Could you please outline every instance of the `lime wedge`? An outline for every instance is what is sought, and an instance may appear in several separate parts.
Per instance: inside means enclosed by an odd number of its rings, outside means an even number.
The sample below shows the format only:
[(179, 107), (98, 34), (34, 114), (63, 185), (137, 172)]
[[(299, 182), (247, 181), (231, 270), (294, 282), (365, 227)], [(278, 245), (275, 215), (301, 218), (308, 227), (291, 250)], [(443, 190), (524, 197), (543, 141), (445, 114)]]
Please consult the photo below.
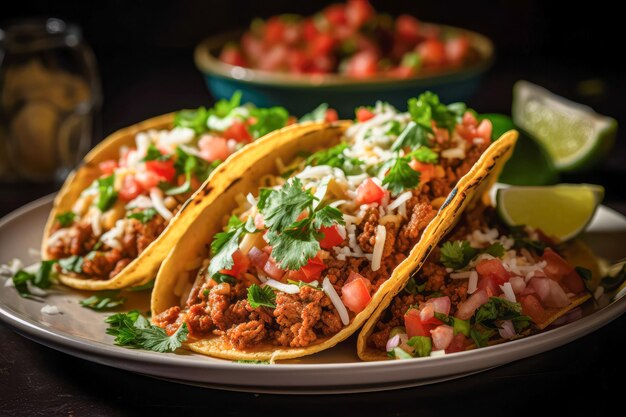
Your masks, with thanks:
[(516, 186), (497, 190), (496, 198), (497, 211), (500, 218), (509, 226), (525, 225), (540, 229), (548, 235), (556, 237), (563, 241), (573, 238), (583, 231), (592, 218), (604, 195), (604, 190), (602, 186), (587, 184), (560, 184), (552, 186)]
[(504, 167), (499, 178), (499, 182), (514, 185), (545, 185), (559, 183), (559, 176), (549, 155), (542, 145), (534, 140), (526, 134), (518, 127), (514, 125), (510, 117), (502, 114), (481, 114), (480, 119), (487, 119), (491, 121), (493, 126), (492, 136), (495, 140), (508, 130), (515, 129), (519, 130), (519, 136), (513, 154)]
[(551, 157), (557, 170), (566, 172), (583, 171), (591, 168), (608, 153), (614, 142), (617, 129), (617, 123), (615, 119), (597, 114), (591, 108), (568, 100), (556, 95), (541, 87), (526, 81), (519, 81), (514, 85), (513, 92), (512, 114), (514, 123), (531, 135), (544, 146)]

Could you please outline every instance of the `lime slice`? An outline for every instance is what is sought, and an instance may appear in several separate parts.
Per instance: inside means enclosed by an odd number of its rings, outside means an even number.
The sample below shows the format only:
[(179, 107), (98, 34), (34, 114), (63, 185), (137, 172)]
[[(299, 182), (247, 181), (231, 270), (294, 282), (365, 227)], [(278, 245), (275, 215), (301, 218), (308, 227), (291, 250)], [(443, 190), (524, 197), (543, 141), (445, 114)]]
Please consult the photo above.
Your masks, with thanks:
[(517, 186), (499, 189), (496, 196), (497, 211), (500, 218), (509, 226), (525, 225), (540, 229), (548, 235), (556, 237), (563, 241), (573, 238), (585, 229), (593, 216), (604, 195), (604, 190), (602, 186), (587, 184), (560, 184), (553, 186)]
[(518, 81), (513, 88), (513, 95), (512, 114), (514, 123), (523, 129), (544, 146), (550, 155), (557, 170), (570, 172), (587, 170), (595, 165), (602, 157), (606, 155), (614, 143), (617, 127), (615, 119), (597, 114), (590, 108), (563, 98), (554, 94), (543, 88), (526, 81)]
[(514, 125), (510, 117), (502, 114), (482, 114), (479, 119), (487, 119), (491, 121), (493, 126), (493, 131), (492, 136), (495, 140), (508, 130), (515, 129), (519, 130), (519, 136), (513, 154), (504, 167), (499, 178), (499, 182), (514, 185), (545, 185), (559, 183), (559, 176), (549, 155), (542, 145), (534, 140)]

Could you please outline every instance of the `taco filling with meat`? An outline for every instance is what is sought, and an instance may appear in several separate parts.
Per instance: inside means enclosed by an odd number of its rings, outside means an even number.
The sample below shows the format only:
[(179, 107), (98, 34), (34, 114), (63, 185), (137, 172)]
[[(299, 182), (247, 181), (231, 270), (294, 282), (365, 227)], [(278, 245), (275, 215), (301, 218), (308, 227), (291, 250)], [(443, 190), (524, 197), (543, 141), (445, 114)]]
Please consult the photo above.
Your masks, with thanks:
[[(184, 203), (218, 165), (231, 154), (258, 137), (293, 122), (284, 108), (278, 107), (263, 109), (248, 105), (240, 106), (240, 94), (235, 94), (231, 100), (222, 100), (209, 110), (182, 111), (175, 115), (173, 129), (151, 129), (136, 133), (133, 146), (123, 146), (113, 151), (114, 158), (99, 161), (93, 181), (65, 211), (56, 213), (44, 243), (44, 258), (59, 260), (58, 267), (62, 272), (89, 280), (108, 280), (114, 278), (160, 236)], [(104, 147), (101, 152), (110, 151)]]
[[(304, 348), (328, 339), (349, 325), (359, 313), (371, 310), (378, 291), (407, 257), (458, 181), (468, 172), (491, 143), (491, 125), (489, 121), (478, 122), (473, 112), (459, 104), (447, 106), (440, 103), (436, 95), (428, 93), (409, 101), (409, 113), (401, 113), (388, 104), (379, 103), (373, 108), (358, 108), (357, 122), (348, 128), (339, 144), (295, 159), (286, 164), (279, 161), (279, 174), (260, 178), (262, 186), (246, 196), (221, 232), (210, 241), (211, 255), (190, 281), (178, 285), (181, 304), (157, 311), (153, 321), (171, 334), (184, 324), (188, 327), (191, 341), (218, 337), (230, 351), (257, 350), (266, 345), (290, 348)], [(169, 262), (180, 262), (170, 256)]]
[[(443, 244), (434, 249), (425, 263), (414, 276), (409, 279), (401, 292), (395, 296), (387, 309), (379, 315), (374, 314), (364, 329), (361, 337), (366, 337), (365, 345), (360, 343), (360, 357), (372, 360), (371, 351), (385, 352), (392, 358), (401, 359), (456, 352), (518, 338), (541, 330), (591, 297), (578, 271), (559, 254), (559, 245), (540, 231), (526, 227), (508, 228), (497, 222), (492, 209), (483, 206), (463, 215), (462, 221)], [(369, 352), (362, 352), (364, 346)]]

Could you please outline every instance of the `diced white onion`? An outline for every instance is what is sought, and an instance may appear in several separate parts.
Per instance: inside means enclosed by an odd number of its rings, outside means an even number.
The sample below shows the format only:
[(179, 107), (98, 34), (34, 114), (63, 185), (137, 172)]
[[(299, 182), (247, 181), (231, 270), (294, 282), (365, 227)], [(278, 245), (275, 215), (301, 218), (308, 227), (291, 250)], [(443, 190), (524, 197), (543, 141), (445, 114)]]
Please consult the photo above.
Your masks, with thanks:
[(473, 270), (470, 274), (468, 284), (468, 292), (469, 294), (473, 294), (477, 289), (478, 278), (478, 274), (477, 271)]
[(510, 282), (507, 282), (500, 286), (504, 294), (507, 299), (508, 300), (514, 303), (516, 303), (516, 297)]
[(185, 144), (190, 142), (194, 139), (195, 135), (195, 131), (193, 129), (185, 127), (176, 127), (165, 134), (161, 134), (159, 138), (159, 144), (167, 146)]
[(136, 208), (143, 209), (152, 208), (153, 204), (151, 199), (144, 195), (139, 195), (139, 196), (129, 202), (125, 207), (127, 210), (130, 209)]
[(173, 216), (173, 215), (166, 207), (163, 199), (163, 195), (162, 191), (158, 188), (155, 187), (150, 190), (150, 197), (154, 206), (155, 210), (168, 222)]
[(394, 201), (390, 203), (387, 207), (388, 210), (393, 210), (400, 206), (402, 204), (411, 199), (413, 195), (411, 191), (407, 191), (399, 195)]
[[(47, 292), (31, 283), (31, 281), (26, 281), (27, 288), (30, 293), (36, 296), (46, 296)], [(34, 274), (35, 271), (30, 272)]]
[(140, 156), (144, 157), (150, 144), (150, 139), (148, 135), (144, 132), (140, 132), (135, 136), (135, 140), (137, 152)]
[(280, 282), (273, 279), (268, 279), (263, 285), (269, 286), (277, 290), (290, 294), (295, 294), (299, 293), (299, 289), (300, 290), (298, 286), (293, 284), (285, 284)]
[(516, 333), (513, 324), (510, 320), (506, 320), (502, 322), (500, 327), (498, 331), (501, 337), (505, 339), (513, 339), (516, 335)]
[(120, 219), (116, 221), (116, 222), (114, 227), (108, 231), (103, 234), (100, 239), (103, 243), (112, 248), (121, 250), (122, 248), (120, 241), (124, 231), (126, 219)]
[(50, 305), (46, 304), (45, 306), (40, 309), (42, 310), (40, 310), (42, 314), (50, 315), (54, 315), (61, 314), (61, 312), (58, 307), (54, 305)]
[(253, 207), (257, 205), (257, 201), (251, 193), (249, 193), (246, 195), (246, 199), (251, 206)]
[(327, 277), (325, 277), (322, 284), (323, 289), (330, 299), (337, 311), (343, 324), (348, 326), (349, 322), (349, 316), (347, 310), (333, 286)]
[(23, 264), (21, 260), (20, 259), (14, 258), (8, 264), (4, 264), (0, 265), (0, 275), (7, 277), (11, 277), (15, 275), (19, 270), (23, 268)]
[(386, 228), (381, 225), (377, 225), (376, 234), (376, 241), (373, 250), (372, 256), (371, 267), (372, 271), (376, 271), (380, 269), (384, 248), (386, 237)]
[(198, 149), (194, 147), (182, 144), (179, 144), (178, 147), (182, 149), (186, 154), (192, 155), (198, 158), (204, 159)]
[(400, 344), (400, 334), (396, 334), (396, 335), (389, 339), (386, 344), (386, 351), (389, 352), (391, 351)]
[(304, 168), (304, 170), (295, 176), (298, 178), (304, 179), (315, 178), (322, 178), (326, 176), (332, 176), (333, 172), (332, 167), (325, 165), (321, 165), (317, 166), (308, 166)]

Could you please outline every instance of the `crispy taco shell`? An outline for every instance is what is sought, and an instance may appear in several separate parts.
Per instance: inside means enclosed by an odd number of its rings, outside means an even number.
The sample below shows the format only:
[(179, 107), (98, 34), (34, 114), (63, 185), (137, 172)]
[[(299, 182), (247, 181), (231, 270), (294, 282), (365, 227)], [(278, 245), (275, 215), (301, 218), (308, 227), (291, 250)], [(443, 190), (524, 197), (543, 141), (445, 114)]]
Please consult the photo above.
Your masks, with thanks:
[[(152, 295), (151, 307), (153, 317), (173, 306), (180, 305), (182, 288), (195, 278), (188, 276), (198, 269), (199, 260), (208, 258), (208, 244), (214, 235), (222, 230), (223, 222), (237, 206), (235, 196), (258, 190), (260, 177), (276, 173), (276, 160), (291, 161), (300, 151), (312, 151), (336, 145), (349, 125), (347, 121), (329, 125), (315, 124), (286, 129), (269, 135), (251, 144), (243, 151), (231, 157), (220, 175), (215, 175), (213, 180), (195, 195), (190, 205), (201, 205), (202, 209), (178, 241), (160, 268)], [(468, 173), (460, 180), (405, 261), (398, 265), (388, 280), (380, 286), (367, 307), (353, 318), (349, 324), (332, 336), (318, 339), (314, 344), (303, 348), (288, 348), (267, 344), (244, 350), (235, 349), (224, 337), (213, 335), (185, 344), (190, 350), (207, 355), (234, 360), (275, 360), (296, 358), (331, 348), (351, 335), (366, 321), (386, 295), (402, 284), (407, 276), (426, 258), (432, 247), (453, 225), (456, 218), (474, 195), (480, 196), (494, 182), (507, 159), (511, 154), (517, 138), (517, 131), (509, 131), (487, 149)]]

